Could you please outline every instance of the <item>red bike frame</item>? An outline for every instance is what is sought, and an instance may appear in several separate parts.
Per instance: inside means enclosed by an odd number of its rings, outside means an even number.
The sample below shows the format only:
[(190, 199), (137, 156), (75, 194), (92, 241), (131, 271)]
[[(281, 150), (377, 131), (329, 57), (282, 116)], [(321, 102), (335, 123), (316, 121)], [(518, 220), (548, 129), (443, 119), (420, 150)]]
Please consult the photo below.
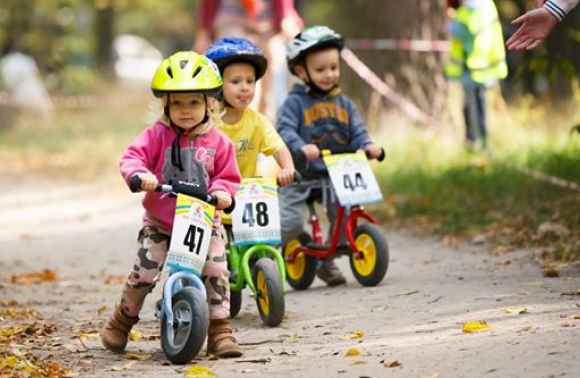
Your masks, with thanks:
[[(293, 263), (299, 253), (304, 253), (325, 259), (335, 254), (337, 250), (345, 207), (338, 205), (337, 212), (330, 245), (327, 245), (324, 237), (317, 217), (311, 217), (311, 224), (313, 240), (316, 245), (325, 246), (325, 249), (316, 249), (310, 248), (306, 245), (302, 245), (295, 249), (288, 258), (288, 263)], [(346, 220), (345, 228), (348, 241), (351, 247), (352, 253), (357, 260), (361, 258), (361, 253), (358, 249), (354, 237), (354, 231), (358, 225), (358, 219), (363, 218), (373, 224), (378, 225), (377, 220), (371, 215), (364, 211), (362, 205), (354, 205), (350, 207), (350, 213)]]

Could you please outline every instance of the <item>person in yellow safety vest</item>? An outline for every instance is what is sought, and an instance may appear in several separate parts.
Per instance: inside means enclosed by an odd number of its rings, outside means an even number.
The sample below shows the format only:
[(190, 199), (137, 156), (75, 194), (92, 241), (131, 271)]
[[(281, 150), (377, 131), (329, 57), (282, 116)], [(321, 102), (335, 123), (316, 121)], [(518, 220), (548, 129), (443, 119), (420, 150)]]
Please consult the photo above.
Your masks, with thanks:
[(445, 67), (446, 76), (453, 79), (460, 79), (464, 90), (464, 114), (466, 126), (466, 137), (468, 146), (488, 151), (487, 138), (485, 95), (486, 88), (507, 76), (507, 68), (503, 35), (497, 10), (492, 0), (448, 0), (451, 16), (449, 24), (450, 44), (449, 59)]

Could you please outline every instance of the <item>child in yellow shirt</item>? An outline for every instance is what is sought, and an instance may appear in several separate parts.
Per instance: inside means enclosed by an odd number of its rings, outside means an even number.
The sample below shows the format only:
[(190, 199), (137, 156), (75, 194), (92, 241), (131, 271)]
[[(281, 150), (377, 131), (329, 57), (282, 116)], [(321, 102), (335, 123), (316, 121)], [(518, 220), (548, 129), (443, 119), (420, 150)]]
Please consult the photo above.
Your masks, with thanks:
[(224, 81), (223, 94), (226, 110), (222, 119), (223, 123), (219, 128), (234, 142), (237, 160), (242, 177), (252, 177), (256, 175), (259, 152), (273, 157), (281, 168), (277, 174), (277, 179), (281, 187), (292, 183), (294, 175), (294, 165), (290, 152), (270, 121), (263, 115), (248, 107), (255, 96), (256, 81), (264, 76), (267, 66), (267, 59), (261, 50), (251, 42), (242, 38), (222, 38), (214, 43), (206, 50), (205, 55), (215, 62), (221, 72)]

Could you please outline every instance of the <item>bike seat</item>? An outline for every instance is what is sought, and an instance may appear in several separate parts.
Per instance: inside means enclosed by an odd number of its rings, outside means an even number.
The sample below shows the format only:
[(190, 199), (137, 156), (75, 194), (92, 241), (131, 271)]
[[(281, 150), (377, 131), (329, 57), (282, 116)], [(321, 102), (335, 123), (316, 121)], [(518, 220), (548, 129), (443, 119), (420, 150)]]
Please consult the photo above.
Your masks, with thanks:
[(317, 244), (313, 242), (310, 242), (306, 244), (306, 246), (307, 248), (312, 250), (323, 251), (328, 249), (328, 245), (322, 244)]

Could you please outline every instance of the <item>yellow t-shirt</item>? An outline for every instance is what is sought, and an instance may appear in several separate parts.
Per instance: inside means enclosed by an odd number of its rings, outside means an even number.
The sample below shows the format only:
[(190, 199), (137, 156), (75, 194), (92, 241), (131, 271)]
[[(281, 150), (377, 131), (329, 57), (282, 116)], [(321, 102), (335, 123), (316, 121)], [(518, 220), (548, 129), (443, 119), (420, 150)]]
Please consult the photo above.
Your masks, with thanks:
[(273, 155), (285, 146), (285, 144), (269, 120), (263, 115), (252, 109), (245, 108), (240, 119), (236, 124), (229, 124), (223, 123), (219, 128), (223, 132), (232, 140), (235, 146), (237, 160), (240, 171), (242, 177), (252, 177), (256, 175), (258, 157), (259, 153), (269, 156)]
[[(243, 110), (242, 116), (238, 122), (234, 124), (229, 124), (223, 123), (219, 128), (223, 132), (231, 139), (235, 146), (236, 157), (242, 178), (247, 178), (256, 176), (257, 166), (259, 153), (269, 156), (273, 155), (285, 146), (285, 144), (270, 121), (264, 116), (258, 112), (249, 108)], [(220, 212), (220, 217), (224, 225), (231, 225), (231, 215)]]

